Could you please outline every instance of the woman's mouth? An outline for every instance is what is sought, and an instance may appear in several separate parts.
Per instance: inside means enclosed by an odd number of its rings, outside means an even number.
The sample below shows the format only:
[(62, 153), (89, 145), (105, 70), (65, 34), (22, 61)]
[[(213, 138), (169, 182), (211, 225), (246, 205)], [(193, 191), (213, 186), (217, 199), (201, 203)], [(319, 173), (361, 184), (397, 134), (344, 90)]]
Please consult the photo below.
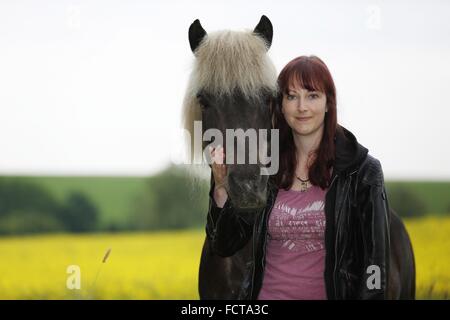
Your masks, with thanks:
[(306, 121), (312, 118), (310, 117), (296, 117), (294, 118), (300, 121)]

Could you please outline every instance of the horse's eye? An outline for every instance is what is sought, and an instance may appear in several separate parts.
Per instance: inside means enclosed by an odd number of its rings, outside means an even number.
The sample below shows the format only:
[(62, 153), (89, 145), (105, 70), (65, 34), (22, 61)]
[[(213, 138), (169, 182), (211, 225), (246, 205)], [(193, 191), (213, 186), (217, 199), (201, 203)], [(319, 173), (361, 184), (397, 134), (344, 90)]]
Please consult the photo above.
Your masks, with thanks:
[(201, 99), (200, 104), (203, 109), (207, 109), (209, 106), (203, 99), (202, 101)]
[(205, 109), (209, 107), (209, 106), (206, 100), (202, 94), (197, 94), (197, 98), (200, 105), (202, 109)]

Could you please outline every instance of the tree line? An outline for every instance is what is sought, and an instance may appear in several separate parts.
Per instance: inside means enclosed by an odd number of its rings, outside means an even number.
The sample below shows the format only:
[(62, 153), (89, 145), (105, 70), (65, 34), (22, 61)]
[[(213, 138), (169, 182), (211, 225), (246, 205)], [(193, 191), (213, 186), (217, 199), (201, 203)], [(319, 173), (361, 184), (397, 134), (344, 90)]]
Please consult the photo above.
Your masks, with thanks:
[[(193, 180), (183, 167), (171, 166), (158, 174), (145, 178), (145, 186), (131, 204), (125, 223), (113, 225), (108, 227), (101, 227), (100, 222), (101, 215), (93, 199), (81, 191), (71, 191), (64, 200), (57, 200), (44, 186), (12, 177), (0, 177), (0, 235), (40, 233), (51, 232), (75, 232), (118, 231), (168, 230), (205, 227), (209, 199), (209, 180)], [(387, 188), (390, 206), (403, 217), (416, 217), (424, 215), (427, 211), (426, 203), (419, 197), (406, 188), (399, 186)]]

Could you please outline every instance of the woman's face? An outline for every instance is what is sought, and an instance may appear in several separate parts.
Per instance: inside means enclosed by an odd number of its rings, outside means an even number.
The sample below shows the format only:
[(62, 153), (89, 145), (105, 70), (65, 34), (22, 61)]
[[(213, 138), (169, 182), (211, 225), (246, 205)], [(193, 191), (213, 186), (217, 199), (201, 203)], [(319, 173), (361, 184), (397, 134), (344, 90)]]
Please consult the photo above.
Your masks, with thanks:
[(292, 86), (288, 92), (288, 94), (283, 93), (282, 108), (282, 112), (284, 115), (286, 121), (293, 131), (299, 135), (309, 135), (323, 128), (325, 113), (327, 108), (326, 105), (327, 100), (325, 93), (318, 91), (308, 91), (307, 89), (297, 86)]

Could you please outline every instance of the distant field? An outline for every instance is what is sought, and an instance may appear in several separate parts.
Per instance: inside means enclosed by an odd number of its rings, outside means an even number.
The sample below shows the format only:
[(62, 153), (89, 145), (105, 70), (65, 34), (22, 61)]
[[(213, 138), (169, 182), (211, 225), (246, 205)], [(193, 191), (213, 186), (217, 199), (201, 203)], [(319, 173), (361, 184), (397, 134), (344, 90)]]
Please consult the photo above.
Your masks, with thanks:
[[(42, 177), (21, 177), (21, 179), (26, 179), (42, 185), (49, 189), (57, 198), (62, 199), (72, 190), (78, 190), (87, 194), (96, 204), (100, 211), (101, 219), (101, 225), (106, 226), (112, 223), (121, 224), (126, 221), (132, 205), (136, 198), (142, 190), (145, 184), (145, 177), (49, 177), (44, 176)], [(388, 193), (390, 186), (401, 185), (412, 190), (417, 196), (422, 197), (429, 209), (428, 212), (435, 214), (442, 214), (450, 211), (450, 182), (387, 182)]]
[(100, 222), (102, 226), (106, 226), (112, 223), (121, 224), (125, 222), (128, 217), (132, 203), (142, 190), (145, 184), (145, 179), (141, 177), (24, 177), (20, 179), (28, 180), (43, 186), (53, 193), (57, 199), (63, 200), (71, 191), (80, 191), (88, 195), (95, 204), (100, 212)]
[[(50, 235), (28, 237), (0, 238), (0, 299), (198, 299), (197, 289), (199, 260), (204, 237), (204, 230), (177, 232), (164, 232), (139, 234)], [(406, 221), (407, 228), (411, 236), (416, 257), (417, 273), (417, 299), (449, 299), (450, 290), (450, 217), (427, 217), (422, 219)], [(72, 290), (66, 289), (66, 270), (69, 265), (78, 265), (81, 269), (81, 290)], [(108, 248), (113, 249), (106, 263), (100, 263)]]
[(399, 186), (401, 186), (412, 191), (416, 196), (424, 200), (427, 207), (427, 212), (434, 214), (445, 214), (450, 212), (450, 182), (444, 182), (410, 181), (406, 182), (402, 181), (390, 181), (386, 183), (387, 192), (389, 193), (389, 188)]

